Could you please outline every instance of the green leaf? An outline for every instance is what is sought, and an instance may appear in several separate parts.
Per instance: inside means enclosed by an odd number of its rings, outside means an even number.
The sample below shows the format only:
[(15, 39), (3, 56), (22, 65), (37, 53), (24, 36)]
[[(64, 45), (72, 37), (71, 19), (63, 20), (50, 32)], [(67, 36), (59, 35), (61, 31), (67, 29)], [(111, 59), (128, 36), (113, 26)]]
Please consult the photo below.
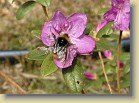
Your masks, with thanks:
[(99, 10), (97, 14), (100, 15), (102, 15), (109, 10), (111, 9), (109, 8), (101, 8), (103, 9)]
[(130, 73), (128, 73), (125, 77), (125, 78), (120, 85), (121, 88), (126, 88), (130, 86)]
[(81, 90), (82, 90), (84, 86), (84, 82), (83, 82), (85, 78), (84, 79), (83, 70), (81, 64), (79, 61), (80, 60), (74, 61), (74, 64), (70, 67), (63, 69), (62, 70), (63, 76), (66, 83), (69, 88), (73, 91), (77, 93), (77, 92), (81, 92)]
[(28, 12), (30, 10), (35, 6), (35, 1), (28, 1), (26, 2), (22, 5), (20, 7), (17, 11), (16, 13), (16, 17), (18, 20), (23, 18)]
[(120, 84), (122, 85), (120, 87), (122, 88), (126, 88), (130, 86), (130, 81), (126, 81)]
[(96, 36), (98, 37), (98, 38), (103, 36), (104, 35), (110, 35), (113, 31), (113, 27), (112, 29), (113, 22), (108, 22), (110, 23), (107, 23), (104, 27), (99, 30)]
[(48, 7), (50, 5), (51, 1), (52, 0), (37, 0), (35, 1), (46, 7)]
[(55, 72), (58, 68), (53, 61), (53, 58), (51, 54), (49, 54), (44, 60), (41, 66), (41, 74), (44, 76), (50, 75), (51, 73)]
[(43, 60), (35, 60), (35, 64), (41, 65), (43, 62)]
[(117, 40), (119, 37), (120, 36), (116, 34), (112, 34), (108, 36), (111, 36), (108, 38), (115, 39)]
[[(114, 72), (115, 73), (114, 69), (115, 71), (115, 67), (110, 64), (112, 63), (109, 62), (105, 64), (106, 72), (107, 75), (112, 74), (112, 76)], [(109, 80), (109, 82), (111, 78), (112, 79), (111, 77)]]
[(84, 87), (86, 90), (94, 88), (94, 89), (98, 89), (98, 88), (102, 87), (102, 83), (103, 83), (102, 79), (98, 78), (100, 79), (94, 80), (87, 80), (86, 78), (85, 83), (85, 87)]
[(130, 71), (130, 60), (127, 60), (124, 66), (124, 70), (123, 68), (125, 74), (129, 73)]
[(89, 34), (92, 29), (92, 27), (93, 27), (91, 23), (87, 23), (86, 30), (85, 28), (84, 34)]
[(130, 53), (122, 52), (121, 55), (120, 59), (121, 58), (123, 58), (121, 59), (125, 61), (126, 60), (130, 60)]
[(36, 37), (40, 39), (41, 30), (32, 30), (31, 33), (32, 34)]
[(119, 35), (115, 34), (111, 34), (109, 35), (102, 35), (103, 38), (108, 38), (112, 40), (117, 40), (119, 37)]
[(111, 47), (110, 42), (109, 40), (108, 42), (108, 40), (104, 38), (100, 38), (100, 40), (96, 42), (96, 46), (97, 50), (103, 51), (109, 49), (107, 50), (111, 50), (112, 45)]
[(35, 49), (33, 50), (32, 50), (28, 53), (26, 57), (27, 59), (36, 60), (44, 60), (48, 54), (44, 53), (46, 52), (41, 50)]

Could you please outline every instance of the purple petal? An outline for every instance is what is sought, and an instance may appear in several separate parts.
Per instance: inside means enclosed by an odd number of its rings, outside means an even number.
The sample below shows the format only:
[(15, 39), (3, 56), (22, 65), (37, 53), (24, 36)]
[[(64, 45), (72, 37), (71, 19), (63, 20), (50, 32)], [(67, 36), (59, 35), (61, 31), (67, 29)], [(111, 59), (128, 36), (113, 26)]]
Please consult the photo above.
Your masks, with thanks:
[(69, 38), (71, 39), (71, 43), (75, 44), (75, 45), (77, 48), (78, 53), (81, 54), (86, 54), (90, 53), (94, 50), (95, 46), (95, 40), (91, 37), (84, 34), (78, 38), (73, 38), (75, 37)]
[(104, 14), (104, 19), (108, 20), (106, 21), (111, 21), (115, 19), (116, 17), (117, 12), (116, 12), (112, 9), (108, 11)]
[(117, 9), (118, 8), (116, 17), (114, 21), (114, 27), (120, 30), (125, 30), (129, 28), (130, 22), (130, 1), (128, 0), (119, 0), (117, 5)]
[(126, 12), (130, 12), (130, 0), (124, 0), (124, 11)]
[(117, 8), (118, 2), (118, 0), (111, 0), (112, 4), (112, 8)]
[(114, 21), (114, 27), (120, 30), (125, 30), (129, 28), (130, 20), (130, 13), (126, 13), (123, 11), (119, 11), (117, 15), (115, 20)]
[(108, 21), (104, 19), (101, 23), (98, 24), (96, 31), (97, 32), (102, 28), (108, 23)]
[(68, 18), (68, 20), (71, 25), (71, 27), (69, 31), (69, 36), (72, 35), (70, 36), (78, 37), (82, 35), (86, 27), (87, 19), (86, 15), (83, 13), (76, 13), (72, 15)]
[(73, 46), (69, 46), (67, 49), (67, 55), (65, 61), (62, 62), (58, 59), (54, 58), (54, 61), (56, 65), (60, 68), (66, 68), (72, 65), (72, 63), (77, 54), (76, 52), (76, 48), (72, 45)]
[(52, 22), (52, 24), (55, 29), (56, 30), (60, 33), (62, 30), (63, 32), (64, 27), (68, 25), (65, 25), (69, 23), (68, 22), (66, 18), (62, 12), (60, 11), (56, 11), (54, 15), (51, 20)]
[(106, 58), (111, 59), (112, 59), (112, 52), (109, 50), (105, 50), (103, 53)]
[(55, 42), (55, 40), (52, 34), (51, 30), (53, 29), (51, 23), (49, 22), (50, 23), (46, 22), (45, 22), (41, 33), (40, 37), (43, 43), (48, 46), (52, 46)]
[(84, 74), (87, 79), (92, 79), (90, 80), (94, 79), (98, 79), (97, 78), (96, 74), (95, 74), (89, 70), (88, 70), (84, 72)]

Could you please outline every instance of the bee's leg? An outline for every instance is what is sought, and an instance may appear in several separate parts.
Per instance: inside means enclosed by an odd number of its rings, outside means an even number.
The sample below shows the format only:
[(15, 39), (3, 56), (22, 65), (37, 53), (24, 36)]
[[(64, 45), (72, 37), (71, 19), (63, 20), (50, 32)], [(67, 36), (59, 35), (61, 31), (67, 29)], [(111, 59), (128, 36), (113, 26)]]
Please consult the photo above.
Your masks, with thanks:
[(66, 47), (64, 50), (57, 53), (58, 54), (58, 58), (59, 58), (61, 62), (64, 62), (66, 58)]
[(37, 47), (37, 50), (46, 51), (47, 51), (48, 48), (44, 47)]
[(43, 47), (39, 47), (36, 49), (43, 51), (45, 51), (45, 54), (49, 53), (47, 52), (52, 52), (54, 48), (52, 47), (47, 48)]
[(48, 48), (49, 52), (51, 52), (52, 53), (54, 49), (54, 47), (50, 47)]
[(53, 53), (57, 53), (57, 48), (60, 47), (56, 44), (58, 43), (54, 44), (54, 48)]

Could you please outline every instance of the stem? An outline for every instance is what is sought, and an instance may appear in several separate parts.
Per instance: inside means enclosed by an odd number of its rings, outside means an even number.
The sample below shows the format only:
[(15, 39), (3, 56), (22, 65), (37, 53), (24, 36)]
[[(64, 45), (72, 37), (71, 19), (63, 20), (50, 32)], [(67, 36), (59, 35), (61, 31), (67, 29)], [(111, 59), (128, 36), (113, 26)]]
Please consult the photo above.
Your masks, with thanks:
[(103, 60), (102, 56), (100, 51), (98, 51), (99, 57), (101, 61), (103, 72), (108, 86), (110, 93), (113, 94), (112, 91), (111, 87), (109, 83), (108, 77), (107, 76), (106, 71)]
[(27, 92), (23, 89), (13, 80), (6, 74), (0, 70), (0, 75), (6, 79), (6, 80), (12, 84), (19, 90), (21, 94), (27, 94)]
[(49, 17), (45, 6), (42, 5), (43, 10), (46, 17), (47, 21), (49, 21)]
[(120, 35), (118, 41), (118, 48), (117, 55), (118, 53), (117, 60), (117, 68), (118, 66), (117, 75), (117, 82), (118, 94), (120, 94), (120, 64), (119, 66), (120, 62), (120, 55), (121, 41), (122, 35), (122, 31), (120, 31)]

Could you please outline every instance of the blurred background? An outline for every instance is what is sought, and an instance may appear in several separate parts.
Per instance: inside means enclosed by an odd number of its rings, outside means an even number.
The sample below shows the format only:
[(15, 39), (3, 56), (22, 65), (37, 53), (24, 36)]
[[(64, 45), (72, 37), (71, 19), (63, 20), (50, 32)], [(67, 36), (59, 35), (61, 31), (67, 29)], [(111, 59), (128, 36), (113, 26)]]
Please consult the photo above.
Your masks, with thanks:
[[(39, 46), (43, 46), (42, 42), (31, 34), (31, 31), (35, 29), (41, 29), (43, 24), (46, 19), (42, 8), (39, 4), (34, 7), (23, 19), (19, 20), (16, 19), (16, 12), (20, 5), (22, 5), (26, 0), (17, 0), (15, 3), (11, 4), (12, 0), (0, 0), (0, 70), (7, 74), (19, 85), (30, 94), (65, 94), (72, 93), (65, 84), (60, 70), (57, 71), (51, 75), (46, 77), (42, 77), (40, 71), (40, 64), (41, 63), (25, 59), (25, 55), (27, 54), (28, 50), (34, 49)], [(88, 18), (88, 22), (92, 23), (94, 31), (99, 22), (103, 19), (103, 16), (97, 14), (100, 9), (108, 7), (111, 7), (111, 3), (110, 0), (52, 0), (51, 4), (48, 8), (48, 14), (50, 18), (53, 15), (56, 10), (61, 10), (64, 14), (68, 16), (76, 12), (85, 12)], [(81, 61), (84, 65), (84, 69), (90, 69), (98, 75), (98, 76), (97, 80), (89, 80), (85, 82), (89, 85), (85, 89), (87, 93), (88, 94), (102, 94), (109, 93), (105, 79), (103, 73), (99, 59), (99, 58), (96, 52), (91, 56), (80, 56)], [(16, 88), (2, 77), (0, 77), (0, 94), (18, 94), (19, 92)], [(130, 67), (130, 45), (128, 40), (128, 45), (125, 46), (125, 49), (123, 46), (123, 54), (128, 54), (129, 57), (127, 62), (123, 62), (125, 63), (125, 67), (129, 69)], [(110, 82), (112, 85), (114, 91), (116, 91), (115, 86), (116, 88), (116, 81), (112, 74), (110, 74)], [(123, 86), (122, 91), (123, 94), (128, 94), (130, 89), (130, 85), (125, 84), (123, 84), (127, 86)], [(130, 33), (128, 32), (130, 31), (124, 31), (123, 35), (123, 39), (129, 38)], [(129, 77), (130, 73), (128, 72), (129, 74), (127, 78), (130, 79)], [(112, 67), (108, 67), (106, 68), (110, 68)], [(122, 79), (125, 80), (125, 78)], [(129, 84), (129, 79), (128, 82)]]

